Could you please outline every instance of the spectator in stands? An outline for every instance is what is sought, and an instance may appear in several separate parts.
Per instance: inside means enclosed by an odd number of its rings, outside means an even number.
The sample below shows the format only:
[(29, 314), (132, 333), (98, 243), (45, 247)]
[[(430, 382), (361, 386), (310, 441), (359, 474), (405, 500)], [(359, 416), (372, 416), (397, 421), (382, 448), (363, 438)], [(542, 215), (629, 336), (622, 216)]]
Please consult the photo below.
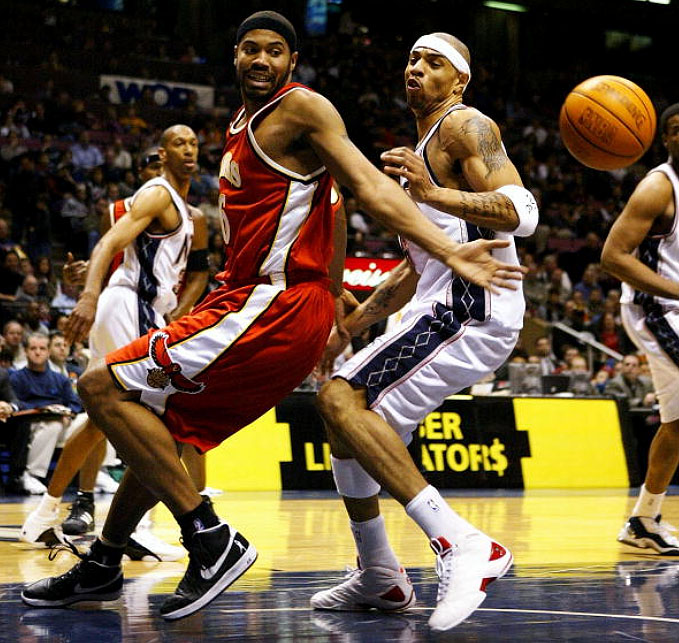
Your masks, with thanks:
[(0, 159), (6, 163), (8, 163), (21, 155), (26, 153), (28, 149), (17, 134), (16, 132), (10, 132), (5, 142), (0, 147)]
[(570, 275), (574, 282), (578, 282), (587, 268), (592, 264), (598, 265), (600, 261), (602, 246), (601, 238), (594, 232), (589, 232), (585, 238), (585, 244), (578, 250), (574, 254)]
[(591, 263), (584, 270), (581, 280), (574, 286), (574, 293), (578, 292), (581, 293), (585, 301), (588, 302), (592, 291), (596, 289), (600, 290), (599, 279), (599, 269), (598, 264)]
[(49, 329), (47, 324), (43, 323), (40, 303), (36, 301), (31, 301), (26, 303), (25, 308), (21, 314), (21, 321), (23, 322), (24, 330), (26, 335), (37, 333), (47, 334)]
[(138, 115), (135, 107), (132, 103), (126, 109), (123, 116), (118, 119), (118, 121), (125, 131), (131, 135), (138, 136), (148, 131), (149, 127), (148, 123)]
[(4, 218), (0, 218), (0, 252), (4, 258), (4, 253), (10, 250), (15, 250), (16, 244), (10, 237), (10, 225), (8, 221)]
[(67, 240), (67, 248), (76, 255), (85, 258), (88, 256), (88, 237), (86, 227), (86, 220), (90, 214), (91, 206), (88, 198), (86, 185), (83, 183), (77, 183), (75, 193), (66, 193), (62, 201), (59, 209), (59, 213), (63, 221), (64, 225), (68, 227), (69, 234)]
[(26, 212), (26, 247), (30, 257), (36, 259), (41, 256), (48, 256), (51, 252), (52, 243), (51, 234), (51, 215), (49, 207), (49, 199), (47, 193), (42, 193), (37, 195), (35, 202), (31, 210)]
[(48, 364), (49, 368), (69, 378), (75, 390), (75, 386), (80, 375), (82, 374), (83, 370), (80, 366), (69, 359), (70, 349), (70, 344), (68, 344), (63, 333), (56, 330), (49, 333), (49, 359)]
[(580, 355), (576, 355), (571, 359), (569, 368), (561, 373), (569, 376), (570, 380), (568, 390), (575, 395), (580, 396), (588, 396), (595, 395), (596, 391), (590, 380), (591, 378), (591, 372), (586, 359)]
[(20, 303), (37, 302), (39, 293), (38, 294), (39, 286), (38, 279), (33, 275), (28, 274), (24, 279), (21, 286), (17, 290), (15, 296), (15, 302)]
[(132, 169), (132, 157), (129, 151), (123, 146), (123, 142), (121, 136), (116, 136), (113, 141), (112, 147), (113, 151), (112, 167), (122, 172)]
[(26, 350), (27, 364), (24, 368), (14, 371), (10, 375), (12, 386), (17, 396), (21, 409), (43, 409), (51, 415), (30, 422), (30, 440), (26, 468), (21, 477), (21, 481), (28, 494), (43, 494), (47, 487), (38, 479), (46, 477), (51, 459), (58, 441), (63, 438), (71, 416), (82, 411), (82, 405), (73, 390), (70, 380), (62, 374), (50, 370), (47, 365), (49, 355), (48, 338), (45, 334), (35, 333), (28, 337)]
[(13, 82), (2, 73), (0, 73), (0, 95), (10, 95), (14, 93), (14, 87)]
[(6, 368), (0, 366), (0, 422), (6, 422), (9, 417), (16, 411), (19, 409), (19, 403), (15, 393), (11, 385), (9, 374)]
[(4, 347), (12, 354), (11, 365), (12, 369), (16, 369), (24, 367), (26, 363), (26, 356), (23, 344), (24, 333), (24, 329), (21, 323), (17, 320), (11, 320), (6, 322), (3, 328)]
[(599, 323), (595, 328), (595, 337), (600, 343), (617, 352), (623, 352), (628, 348), (629, 342), (626, 337), (624, 330), (621, 324), (616, 323), (615, 316), (610, 312), (606, 312), (601, 315)]
[(534, 346), (534, 353), (541, 367), (541, 371), (542, 375), (550, 375), (556, 371), (558, 364), (557, 359), (552, 350), (551, 339), (547, 336), (540, 336), (536, 338)]
[(78, 291), (78, 287), (72, 284), (62, 283), (61, 288), (61, 292), (52, 300), (51, 304), (52, 308), (56, 309), (60, 312), (65, 313), (67, 316), (71, 312), (77, 303)]
[(52, 269), (52, 263), (49, 256), (39, 256), (36, 261), (36, 268), (35, 275), (38, 281), (38, 294), (41, 299), (51, 301), (57, 293), (58, 283)]
[(14, 301), (17, 290), (23, 282), (23, 276), (20, 271), (20, 262), (18, 253), (13, 249), (5, 253), (3, 264), (0, 270), (0, 301)]
[(602, 395), (605, 393), (605, 388), (610, 376), (608, 370), (601, 368), (596, 374), (592, 381), (592, 385), (594, 389), (597, 394)]
[(654, 405), (656, 401), (653, 384), (651, 379), (640, 374), (640, 361), (638, 356), (633, 353), (625, 355), (620, 365), (620, 373), (608, 381), (605, 388), (605, 394), (627, 398), (630, 407), (650, 407)]
[[(119, 194), (119, 198), (127, 198), (133, 195), (137, 188), (137, 182), (135, 174), (132, 170), (126, 170), (123, 174), (123, 178), (117, 184)], [(109, 199), (111, 198), (109, 194)]]
[(100, 166), (104, 164), (104, 159), (101, 150), (95, 145), (90, 142), (90, 136), (87, 130), (83, 130), (78, 136), (78, 141), (71, 146), (72, 160), (75, 172), (82, 171), (89, 171), (96, 167)]

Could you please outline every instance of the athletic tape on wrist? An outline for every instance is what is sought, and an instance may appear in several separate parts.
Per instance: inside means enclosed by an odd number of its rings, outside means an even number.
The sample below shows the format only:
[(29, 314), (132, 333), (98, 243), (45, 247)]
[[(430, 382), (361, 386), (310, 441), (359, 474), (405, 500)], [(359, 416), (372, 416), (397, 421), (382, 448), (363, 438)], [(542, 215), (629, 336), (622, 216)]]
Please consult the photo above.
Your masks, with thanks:
[(367, 473), (355, 459), (338, 459), (331, 455), (331, 464), (336, 487), (340, 495), (352, 498), (368, 498), (377, 495), (382, 487)]
[(519, 224), (515, 230), (511, 231), (511, 235), (519, 237), (526, 237), (532, 235), (537, 227), (539, 216), (539, 210), (534, 197), (530, 191), (522, 187), (515, 185), (505, 185), (495, 191), (504, 195), (511, 200), (517, 213), (519, 220)]

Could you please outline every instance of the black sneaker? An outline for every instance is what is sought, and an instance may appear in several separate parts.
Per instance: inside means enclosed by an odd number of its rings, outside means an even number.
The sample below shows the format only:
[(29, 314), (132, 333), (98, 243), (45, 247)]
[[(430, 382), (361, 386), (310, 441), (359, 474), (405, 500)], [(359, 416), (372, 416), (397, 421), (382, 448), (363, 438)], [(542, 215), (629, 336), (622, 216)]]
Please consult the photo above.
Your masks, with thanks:
[(95, 559), (100, 557), (95, 554), (98, 542), (97, 540), (86, 554), (80, 554), (73, 544), (67, 543), (67, 547), (57, 547), (50, 554), (51, 561), (59, 551), (69, 550), (81, 559), (76, 565), (67, 572), (59, 576), (42, 579), (27, 586), (23, 591), (21, 595), (23, 602), (34, 607), (60, 607), (83, 601), (112, 601), (117, 599), (121, 593), (123, 582), (123, 574), (120, 564), (106, 564)]
[(234, 582), (253, 565), (257, 557), (256, 549), (239, 533), (231, 528), (224, 522), (214, 527), (196, 532), (185, 545), (189, 552), (189, 565), (174, 594), (164, 601), (160, 609), (161, 615), (168, 620), (175, 620), (191, 615), (209, 603)]
[(69, 506), (70, 511), (69, 516), (62, 522), (62, 532), (68, 535), (81, 535), (93, 530), (95, 526), (94, 517), (95, 510), (93, 498), (89, 494), (85, 494), (79, 491), (73, 503)]
[(672, 535), (667, 525), (658, 516), (655, 518), (634, 516), (629, 518), (619, 533), (617, 540), (628, 545), (640, 548), (649, 548), (664, 556), (679, 556), (679, 539)]

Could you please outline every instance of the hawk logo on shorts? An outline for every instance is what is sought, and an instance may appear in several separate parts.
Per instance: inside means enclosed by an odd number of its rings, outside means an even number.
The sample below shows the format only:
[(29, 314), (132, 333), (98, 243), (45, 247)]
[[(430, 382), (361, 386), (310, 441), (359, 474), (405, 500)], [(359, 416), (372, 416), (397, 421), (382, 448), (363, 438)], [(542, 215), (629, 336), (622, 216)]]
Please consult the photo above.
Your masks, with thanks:
[(205, 387), (204, 383), (194, 381), (181, 374), (181, 365), (171, 360), (167, 345), (168, 334), (164, 332), (157, 332), (152, 335), (149, 344), (149, 356), (159, 368), (148, 369), (147, 382), (150, 387), (163, 389), (171, 384), (178, 392), (193, 394), (200, 393)]

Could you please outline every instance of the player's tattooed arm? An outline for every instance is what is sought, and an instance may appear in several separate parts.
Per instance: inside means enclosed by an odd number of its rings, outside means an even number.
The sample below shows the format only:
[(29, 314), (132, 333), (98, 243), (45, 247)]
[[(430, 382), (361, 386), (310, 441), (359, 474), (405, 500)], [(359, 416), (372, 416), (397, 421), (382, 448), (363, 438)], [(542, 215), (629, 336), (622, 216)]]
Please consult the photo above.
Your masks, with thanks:
[(479, 226), (497, 231), (511, 232), (518, 227), (519, 220), (512, 201), (504, 195), (494, 190), (506, 185), (523, 185), (517, 170), (505, 153), (497, 126), (491, 119), (472, 109), (453, 112), (443, 121), (437, 143), (439, 147), (438, 152), (444, 156), (451, 167), (461, 167), (464, 181), (469, 187), (469, 192), (441, 186), (430, 193), (427, 203), (441, 211), (447, 212)]
[(345, 321), (353, 337), (373, 324), (382, 320), (401, 309), (414, 295), (419, 277), (408, 261), (404, 260), (392, 270), (386, 280), (379, 285), (364, 302), (363, 301)]

